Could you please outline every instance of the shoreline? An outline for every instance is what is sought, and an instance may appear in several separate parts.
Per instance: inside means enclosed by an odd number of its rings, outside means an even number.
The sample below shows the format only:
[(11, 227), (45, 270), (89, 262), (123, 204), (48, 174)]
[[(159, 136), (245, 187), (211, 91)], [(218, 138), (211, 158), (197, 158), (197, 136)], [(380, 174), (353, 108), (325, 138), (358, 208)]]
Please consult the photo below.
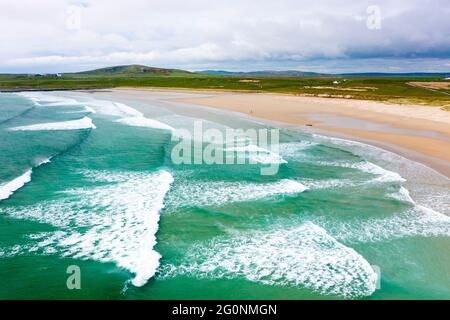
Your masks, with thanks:
[(298, 96), (275, 94), (243, 93), (218, 91), (150, 89), (126, 88), (121, 88), (108, 91), (114, 95), (122, 95), (145, 100), (145, 96), (152, 92), (192, 93), (198, 95), (193, 97), (173, 98), (167, 99), (182, 104), (203, 106), (240, 113), (245, 116), (289, 126), (302, 127), (307, 126), (328, 136), (352, 140), (376, 146), (432, 168), (439, 173), (450, 179), (450, 113), (442, 110), (438, 107), (414, 105), (398, 105), (372, 101)]
[(287, 97), (275, 95), (261, 97), (256, 95), (244, 94), (223, 94), (217, 93), (212, 96), (203, 98), (176, 99), (180, 102), (200, 105), (243, 113), (252, 117), (284, 123), (289, 125), (308, 126), (318, 129), (328, 135), (358, 141), (376, 146), (398, 154), (404, 157), (423, 164), (450, 178), (450, 115), (436, 107), (393, 105), (378, 102), (309, 97)]
[(106, 94), (123, 98), (130, 98), (143, 101), (147, 100), (146, 95), (162, 93), (182, 93), (188, 95), (183, 97), (164, 97), (163, 100), (189, 106), (199, 106), (234, 112), (265, 122), (298, 129), (307, 128), (323, 135), (351, 140), (378, 147), (424, 165), (430, 168), (449, 179), (450, 175), (450, 113), (437, 107), (417, 105), (403, 105), (365, 100), (297, 96), (271, 93), (250, 93), (223, 91), (156, 88), (126, 88), (87, 91), (82, 89), (70, 91), (94, 94)]

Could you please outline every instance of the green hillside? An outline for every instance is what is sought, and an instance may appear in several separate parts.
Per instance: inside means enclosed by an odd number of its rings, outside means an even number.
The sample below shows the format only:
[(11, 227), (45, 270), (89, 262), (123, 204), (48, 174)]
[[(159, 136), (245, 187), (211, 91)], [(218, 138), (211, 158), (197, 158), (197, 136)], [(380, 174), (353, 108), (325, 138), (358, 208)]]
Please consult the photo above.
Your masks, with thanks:
[(188, 76), (193, 75), (192, 73), (187, 71), (175, 69), (168, 69), (162, 68), (150, 67), (143, 65), (124, 65), (122, 66), (116, 66), (97, 69), (88, 71), (73, 73), (66, 73), (62, 74), (62, 77), (76, 78), (95, 77), (144, 77), (167, 76)]

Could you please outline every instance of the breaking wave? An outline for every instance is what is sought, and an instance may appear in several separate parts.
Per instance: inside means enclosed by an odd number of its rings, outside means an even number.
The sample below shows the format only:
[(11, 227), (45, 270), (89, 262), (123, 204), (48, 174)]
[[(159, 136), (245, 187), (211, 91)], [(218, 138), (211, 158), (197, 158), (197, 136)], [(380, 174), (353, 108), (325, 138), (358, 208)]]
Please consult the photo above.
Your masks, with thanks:
[(375, 290), (378, 277), (371, 265), (359, 254), (354, 250), (338, 242), (323, 229), (313, 223), (307, 222), (297, 227), (273, 231), (259, 231), (230, 238), (217, 238), (204, 244), (200, 244), (190, 249), (184, 256), (178, 265), (168, 264), (161, 267), (158, 277), (163, 279), (181, 275), (203, 278), (244, 278), (250, 281), (275, 286), (295, 286), (309, 289), (324, 295), (332, 295), (347, 298), (370, 296)]
[(224, 181), (206, 182), (202, 181), (196, 182), (190, 182), (187, 184), (179, 184), (167, 195), (166, 204), (173, 207), (202, 206), (218, 206), (234, 202), (238, 202), (251, 201), (279, 195), (291, 195), (304, 192), (308, 188), (299, 182), (288, 179), (284, 179), (276, 182), (264, 183), (228, 182)]
[[(34, 252), (38, 251), (44, 254), (54, 254), (62, 251), (62, 255), (80, 259), (89, 259), (105, 262), (113, 262), (135, 274), (132, 284), (136, 286), (142, 286), (153, 276), (159, 265), (160, 254), (153, 249), (156, 243), (156, 233), (158, 229), (159, 212), (163, 205), (164, 197), (174, 179), (169, 172), (163, 170), (155, 173), (109, 172), (109, 176), (116, 176), (115, 181), (99, 187), (66, 190), (63, 194), (66, 196), (60, 200), (48, 201), (36, 205), (18, 208), (6, 208), (1, 210), (5, 213), (16, 218), (32, 220), (50, 224), (61, 229), (60, 231), (42, 234), (35, 237), (40, 241), (28, 250)], [(93, 171), (91, 177), (95, 177), (97, 173)]]
[(122, 118), (117, 121), (120, 123), (125, 124), (130, 126), (143, 127), (159, 129), (164, 130), (174, 131), (176, 130), (172, 127), (159, 121), (143, 117), (125, 117), (127, 118)]
[[(32, 167), (25, 172), (25, 173), (9, 182), (1, 184), (0, 185), (0, 201), (7, 199), (16, 191), (21, 188), (27, 183), (31, 181), (32, 171)], [(50, 162), (50, 159), (45, 159), (37, 164), (35, 167), (38, 167), (43, 164)]]
[(91, 118), (87, 117), (83, 117), (82, 119), (58, 122), (48, 123), (43, 123), (31, 125), (14, 127), (7, 129), (13, 131), (37, 131), (60, 130), (68, 130), (91, 129), (95, 129), (96, 127)]
[(274, 152), (260, 147), (255, 145), (249, 145), (226, 148), (225, 151), (229, 151), (236, 152), (238, 159), (240, 158), (244, 160), (248, 159), (249, 163), (272, 164), (284, 164), (288, 163), (280, 155)]
[(22, 187), (27, 183), (31, 181), (31, 179), (32, 169), (28, 169), (25, 173), (9, 182), (2, 184), (0, 184), (0, 201), (3, 200), (7, 199), (16, 191)]
[(51, 106), (72, 105), (77, 105), (80, 103), (74, 99), (52, 95), (41, 92), (37, 92), (33, 91), (35, 92), (23, 92), (15, 93), (18, 95), (26, 98), (34, 102), (36, 105), (41, 106)]

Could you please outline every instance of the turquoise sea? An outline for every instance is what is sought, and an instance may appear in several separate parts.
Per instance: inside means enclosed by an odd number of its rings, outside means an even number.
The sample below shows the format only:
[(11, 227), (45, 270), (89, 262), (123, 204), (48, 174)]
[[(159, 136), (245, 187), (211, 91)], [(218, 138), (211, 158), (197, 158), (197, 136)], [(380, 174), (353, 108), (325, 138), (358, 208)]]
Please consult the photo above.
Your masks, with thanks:
[[(193, 130), (195, 122), (201, 120), (204, 127), (224, 131), (228, 128), (254, 129), (275, 128), (274, 124), (263, 123), (240, 115), (181, 103), (173, 99), (189, 94), (152, 91), (145, 100), (111, 93), (29, 92), (30, 93), (0, 93), (0, 299), (426, 299), (450, 299), (450, 180), (424, 166), (383, 150), (360, 143), (325, 136), (317, 132), (296, 127), (280, 127), (279, 150), (276, 154), (258, 147), (257, 143), (247, 140), (246, 156), (257, 160), (257, 164), (213, 165), (203, 164), (174, 164), (171, 154), (176, 142), (172, 138), (176, 129)], [(79, 266), (81, 289), (68, 290), (68, 266)], [(276, 175), (261, 175), (261, 168), (272, 163), (280, 165)]]

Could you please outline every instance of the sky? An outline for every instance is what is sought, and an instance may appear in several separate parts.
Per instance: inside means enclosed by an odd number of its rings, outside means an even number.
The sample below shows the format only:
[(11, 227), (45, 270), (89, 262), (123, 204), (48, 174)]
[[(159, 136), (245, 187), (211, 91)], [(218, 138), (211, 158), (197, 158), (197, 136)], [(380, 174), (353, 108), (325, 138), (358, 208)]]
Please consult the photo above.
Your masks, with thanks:
[(64, 0), (0, 0), (0, 73), (42, 73), (79, 71), (114, 65), (139, 64), (196, 71), (209, 69), (239, 71), (270, 70), (297, 70), (333, 73), (352, 72), (450, 72), (450, 0), (444, 0), (269, 0), (252, 1), (242, 0)]

